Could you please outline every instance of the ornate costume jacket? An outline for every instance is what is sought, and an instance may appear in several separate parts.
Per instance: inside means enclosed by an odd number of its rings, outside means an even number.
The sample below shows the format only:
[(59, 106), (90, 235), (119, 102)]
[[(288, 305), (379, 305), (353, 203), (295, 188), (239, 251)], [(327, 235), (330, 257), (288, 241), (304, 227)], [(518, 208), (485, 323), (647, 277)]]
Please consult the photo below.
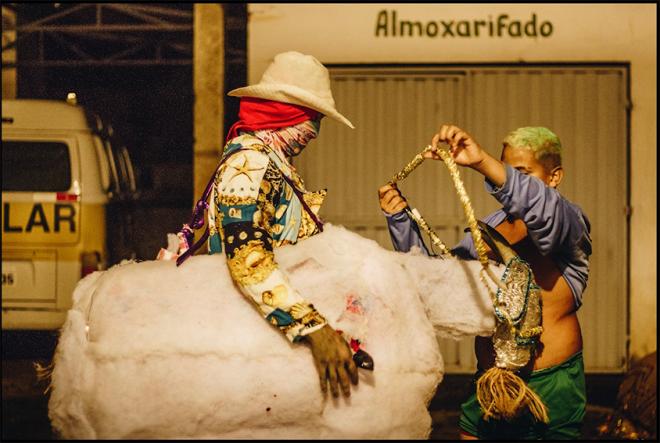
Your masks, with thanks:
[(225, 252), (230, 274), (243, 293), (258, 309), (267, 320), (281, 330), (289, 340), (296, 341), (325, 325), (326, 321), (288, 282), (285, 274), (279, 269), (274, 257), (273, 249), (282, 245), (295, 243), (319, 232), (319, 228), (300, 202), (301, 196), (310, 210), (317, 213), (325, 196), (325, 191), (313, 192), (306, 191), (302, 180), (285, 158), (251, 134), (243, 134), (230, 140), (225, 147), (223, 155), (225, 161), (216, 174), (209, 210), (209, 254)]

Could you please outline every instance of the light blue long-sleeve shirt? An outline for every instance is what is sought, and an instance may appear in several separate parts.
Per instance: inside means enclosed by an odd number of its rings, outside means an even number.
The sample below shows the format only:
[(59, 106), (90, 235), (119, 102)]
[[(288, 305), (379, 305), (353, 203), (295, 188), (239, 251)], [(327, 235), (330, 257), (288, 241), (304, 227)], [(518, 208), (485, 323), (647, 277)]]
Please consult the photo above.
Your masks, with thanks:
[[(549, 255), (556, 264), (572, 291), (576, 309), (582, 305), (582, 296), (587, 284), (589, 269), (588, 259), (592, 251), (589, 220), (579, 207), (562, 197), (556, 189), (548, 187), (538, 178), (523, 174), (506, 163), (506, 181), (499, 189), (490, 182), (485, 180), (485, 189), (502, 204), (502, 208), (484, 218), (484, 222), (493, 227), (497, 226), (509, 216), (523, 220), (527, 228), (528, 234), (542, 256)], [(406, 253), (415, 245), (429, 256), (429, 251), (424, 243), (417, 225), (404, 210), (391, 215), (385, 213), (394, 249)], [(468, 233), (451, 251), (457, 256), (466, 259), (477, 259), (477, 255), (471, 234)]]

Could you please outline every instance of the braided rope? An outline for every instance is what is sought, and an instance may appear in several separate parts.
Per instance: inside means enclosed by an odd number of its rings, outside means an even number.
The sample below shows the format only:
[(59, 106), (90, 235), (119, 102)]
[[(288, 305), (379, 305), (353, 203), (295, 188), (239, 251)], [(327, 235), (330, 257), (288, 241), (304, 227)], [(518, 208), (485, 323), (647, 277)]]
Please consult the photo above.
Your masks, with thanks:
[[(490, 268), (485, 246), (471, 203), (459, 174), (458, 168), (449, 151), (445, 149), (434, 149), (429, 145), (392, 179), (391, 184), (406, 177), (423, 162), (425, 153), (434, 152), (439, 155), (447, 167), (464, 210), (481, 266), (480, 279), (487, 289), (496, 312), (496, 320), (500, 325), (504, 324), (510, 334), (517, 340), (528, 341), (542, 332), (542, 327), (538, 326), (521, 333), (516, 326), (503, 301), (498, 301), (498, 294), (508, 291), (504, 282), (496, 277)], [(527, 386), (525, 382), (512, 371), (495, 365), (480, 377), (477, 384), (477, 398), (484, 413), (484, 420), (491, 418), (511, 419), (517, 416), (522, 408), (527, 407), (537, 421), (548, 423), (549, 419), (546, 408), (541, 398)], [(434, 243), (443, 245), (443, 253), (450, 253), (416, 209), (407, 211), (424, 231), (425, 230)], [(494, 283), (499, 290), (497, 292), (490, 286), (489, 281)]]
[[(486, 248), (479, 229), (477, 223), (471, 203), (459, 174), (458, 168), (454, 160), (448, 151), (443, 149), (435, 150), (444, 162), (448, 169), (466, 216), (468, 225), (471, 231), (479, 260), (484, 267), (488, 267), (488, 258), (486, 252)], [(433, 149), (430, 145), (425, 150)]]
[[(447, 149), (434, 149), (432, 145), (428, 145), (418, 154), (399, 172), (388, 183), (393, 184), (405, 178), (425, 160), (424, 154), (428, 152), (434, 152), (439, 155), (447, 167), (467, 219), (468, 225), (471, 231), (479, 260), (482, 266), (482, 270), (480, 274), (480, 279), (488, 291), (494, 306), (499, 305), (496, 293), (487, 280), (492, 282), (503, 291), (507, 290), (506, 286), (496, 277), (490, 267), (485, 244), (482, 238), (470, 200), (463, 183), (457, 165)], [(442, 254), (449, 254), (449, 251), (432, 228), (428, 225), (419, 212), (415, 210), (407, 211), (424, 231), (428, 234), (434, 244), (440, 247)], [(511, 319), (506, 317), (506, 323), (513, 327)], [(509, 316), (505, 313), (505, 317)]]

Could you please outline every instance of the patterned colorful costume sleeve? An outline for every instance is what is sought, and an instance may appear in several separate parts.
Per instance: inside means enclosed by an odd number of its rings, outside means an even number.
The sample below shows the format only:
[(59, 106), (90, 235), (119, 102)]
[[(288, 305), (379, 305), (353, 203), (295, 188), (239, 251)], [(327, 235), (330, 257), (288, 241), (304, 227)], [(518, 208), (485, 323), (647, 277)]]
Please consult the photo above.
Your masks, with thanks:
[(273, 252), (274, 242), (272, 233), (283, 226), (273, 223), (286, 208), (278, 204), (284, 183), (281, 172), (273, 163), (265, 152), (252, 148), (232, 153), (216, 176), (214, 197), (216, 208), (215, 223), (223, 226), (220, 231), (230, 273), (233, 279), (247, 298), (252, 301), (266, 319), (281, 330), (289, 340), (294, 342), (324, 326), (326, 322), (310, 303), (304, 300), (288, 282), (284, 273), (278, 269)]

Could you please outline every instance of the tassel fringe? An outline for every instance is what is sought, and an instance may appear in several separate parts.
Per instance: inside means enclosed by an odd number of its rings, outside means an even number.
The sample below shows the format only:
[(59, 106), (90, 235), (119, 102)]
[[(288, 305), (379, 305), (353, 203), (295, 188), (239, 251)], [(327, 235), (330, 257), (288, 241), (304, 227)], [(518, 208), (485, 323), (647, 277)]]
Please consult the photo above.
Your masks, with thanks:
[(487, 421), (491, 418), (498, 419), (510, 420), (520, 415), (525, 407), (528, 408), (533, 417), (540, 422), (549, 423), (546, 406), (537, 394), (527, 386), (521, 378), (513, 372), (502, 368), (492, 367), (483, 374), (477, 382), (477, 398), (484, 413), (483, 419)]
[(43, 393), (46, 394), (51, 390), (52, 386), (52, 373), (54, 368), (54, 364), (51, 360), (51, 363), (46, 366), (43, 366), (37, 362), (33, 362), (33, 365), (36, 372), (36, 376), (38, 381), (46, 381), (49, 383)]

